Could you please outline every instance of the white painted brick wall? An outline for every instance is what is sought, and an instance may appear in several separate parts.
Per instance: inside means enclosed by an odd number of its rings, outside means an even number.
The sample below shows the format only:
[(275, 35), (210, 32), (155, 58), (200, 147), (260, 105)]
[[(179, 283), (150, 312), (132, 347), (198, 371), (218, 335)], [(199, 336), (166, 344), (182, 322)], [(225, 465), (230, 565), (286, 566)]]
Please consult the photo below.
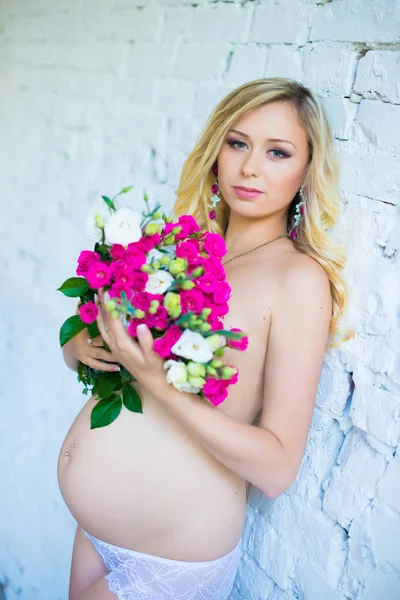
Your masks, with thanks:
[(276, 500), (269, 500), (252, 487), (244, 535), (244, 549), (231, 600), (400, 600), (400, 371), (399, 350), (400, 246), (399, 207), (400, 185), (400, 0), (196, 0), (91, 0), (0, 0), (0, 165), (1, 230), (3, 251), (0, 326), (1, 387), (0, 466), (2, 489), (0, 500), (0, 577), (7, 600), (65, 600), (74, 523), (61, 499), (56, 480), (56, 459), (62, 439), (84, 400), (73, 374), (66, 368), (56, 345), (60, 323), (71, 313), (71, 302), (54, 291), (70, 273), (80, 249), (86, 245), (81, 219), (92, 201), (103, 193), (112, 194), (131, 182), (146, 189), (153, 199), (171, 209), (182, 165), (215, 102), (240, 83), (263, 76), (290, 76), (310, 86), (321, 97), (331, 123), (341, 164), (340, 187), (343, 203), (336, 237), (348, 250), (347, 276), (350, 284), (351, 304), (347, 322), (357, 328), (357, 338), (326, 357), (321, 374), (313, 420), (299, 476), (289, 490)]

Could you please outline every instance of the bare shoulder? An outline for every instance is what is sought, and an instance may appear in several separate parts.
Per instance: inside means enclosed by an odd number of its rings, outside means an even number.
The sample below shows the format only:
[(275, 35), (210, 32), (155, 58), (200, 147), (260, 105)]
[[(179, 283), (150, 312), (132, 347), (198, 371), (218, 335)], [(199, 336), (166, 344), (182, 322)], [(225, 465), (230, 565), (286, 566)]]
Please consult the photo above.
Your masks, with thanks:
[(329, 278), (324, 268), (312, 257), (296, 250), (287, 254), (282, 262), (280, 271), (279, 282), (276, 291), (276, 309), (291, 305), (295, 306), (305, 302), (311, 306), (316, 306), (320, 301), (325, 309), (330, 313), (332, 306), (332, 300), (330, 283)]

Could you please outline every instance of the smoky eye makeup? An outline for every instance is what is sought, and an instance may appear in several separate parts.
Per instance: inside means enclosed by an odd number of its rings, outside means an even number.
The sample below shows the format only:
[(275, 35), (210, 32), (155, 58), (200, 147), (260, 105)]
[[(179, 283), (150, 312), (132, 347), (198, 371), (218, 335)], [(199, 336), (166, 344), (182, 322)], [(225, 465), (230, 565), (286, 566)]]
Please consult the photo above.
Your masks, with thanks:
[[(243, 145), (247, 147), (247, 143), (243, 141), (236, 139), (227, 139), (227, 144), (231, 147), (238, 149), (244, 148), (243, 147)], [(267, 151), (270, 152), (278, 153), (278, 156), (275, 154), (274, 158), (289, 158), (291, 155), (285, 151), (278, 148), (271, 148)]]

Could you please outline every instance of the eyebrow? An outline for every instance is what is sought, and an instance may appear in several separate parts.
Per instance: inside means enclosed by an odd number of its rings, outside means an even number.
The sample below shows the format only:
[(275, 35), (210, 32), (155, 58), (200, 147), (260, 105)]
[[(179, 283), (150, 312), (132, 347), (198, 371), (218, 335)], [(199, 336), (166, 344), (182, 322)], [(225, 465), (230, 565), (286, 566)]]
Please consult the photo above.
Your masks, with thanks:
[[(297, 150), (296, 146), (291, 142), (288, 140), (281, 139), (277, 138), (270, 138), (266, 140), (268, 141), (277, 142), (285, 142), (291, 144)], [(243, 136), (247, 138), (250, 138), (250, 136), (244, 133), (237, 130), (232, 129), (227, 133), (232, 132), (234, 132)]]

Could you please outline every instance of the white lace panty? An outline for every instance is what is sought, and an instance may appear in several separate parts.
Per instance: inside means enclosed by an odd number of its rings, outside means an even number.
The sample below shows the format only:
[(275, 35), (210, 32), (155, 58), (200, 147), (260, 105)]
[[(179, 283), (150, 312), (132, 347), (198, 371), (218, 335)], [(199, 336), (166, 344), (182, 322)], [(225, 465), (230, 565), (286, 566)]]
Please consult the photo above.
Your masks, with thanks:
[(232, 589), (241, 554), (241, 539), (233, 550), (223, 557), (211, 561), (189, 562), (163, 558), (123, 548), (101, 541), (83, 530), (86, 536), (90, 539), (109, 572), (105, 577), (108, 583), (108, 589), (116, 595), (119, 600), (227, 600)]

